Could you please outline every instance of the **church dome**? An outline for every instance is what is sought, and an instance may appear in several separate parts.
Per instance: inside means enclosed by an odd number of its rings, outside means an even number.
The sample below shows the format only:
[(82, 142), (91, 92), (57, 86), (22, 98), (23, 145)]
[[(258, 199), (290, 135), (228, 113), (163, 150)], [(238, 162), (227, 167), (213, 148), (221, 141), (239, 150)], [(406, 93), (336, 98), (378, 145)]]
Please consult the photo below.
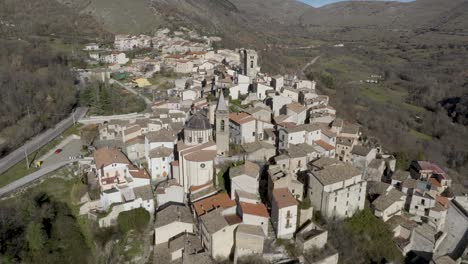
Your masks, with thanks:
[(211, 125), (210, 122), (207, 117), (202, 114), (198, 113), (191, 116), (186, 125), (187, 130), (188, 129), (195, 130), (206, 130), (211, 129)]

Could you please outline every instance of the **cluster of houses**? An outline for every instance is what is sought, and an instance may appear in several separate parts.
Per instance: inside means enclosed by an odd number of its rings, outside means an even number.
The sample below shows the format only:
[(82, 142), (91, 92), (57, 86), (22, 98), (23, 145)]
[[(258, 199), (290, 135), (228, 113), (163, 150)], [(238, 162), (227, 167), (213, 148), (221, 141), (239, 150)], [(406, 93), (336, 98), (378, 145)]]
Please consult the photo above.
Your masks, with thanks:
[[(144, 87), (153, 85), (147, 80), (163, 69), (177, 73), (186, 74), (194, 73), (200, 71), (213, 69), (215, 65), (220, 63), (224, 60), (228, 62), (235, 62), (239, 65), (240, 57), (238, 52), (227, 50), (218, 50), (216, 53), (212, 48), (212, 43), (220, 40), (219, 38), (202, 36), (195, 32), (182, 27), (181, 31), (171, 31), (167, 29), (158, 30), (153, 36), (143, 35), (116, 35), (114, 40), (113, 47), (105, 47), (95, 43), (87, 44), (83, 50), (89, 54), (90, 64), (105, 64), (105, 68), (96, 68), (87, 74), (95, 78), (97, 73), (105, 70), (109, 75), (133, 77), (135, 86)], [(139, 49), (141, 52), (129, 58), (128, 53)], [(102, 79), (98, 73), (98, 80)]]
[[(153, 102), (152, 112), (133, 118), (112, 118), (99, 124), (99, 146), (94, 155), (94, 164), (87, 183), (94, 184), (99, 193), (81, 208), (80, 212), (98, 220), (101, 226), (111, 226), (120, 212), (140, 207), (155, 215), (154, 244), (155, 258), (162, 263), (211, 263), (215, 260), (232, 258), (235, 262), (248, 255), (258, 255), (276, 262), (288, 257), (265, 246), (272, 239), (292, 240), (298, 247), (300, 259), (303, 263), (338, 263), (338, 252), (327, 242), (328, 230), (313, 222), (313, 214), (317, 213), (329, 220), (348, 218), (364, 208), (368, 198), (374, 214), (388, 224), (402, 253), (417, 252), (430, 260), (447, 235), (447, 220), (453, 197), (447, 191), (451, 184), (449, 176), (436, 165), (425, 161), (414, 161), (408, 171), (397, 171), (395, 157), (384, 153), (380, 148), (365, 145), (360, 139), (361, 133), (358, 125), (336, 117), (336, 110), (328, 104), (329, 98), (316, 92), (316, 83), (289, 75), (271, 76), (260, 71), (257, 52), (249, 49), (208, 51), (205, 46), (195, 49), (189, 41), (182, 40), (178, 31), (170, 38), (168, 30), (161, 30), (152, 38), (145, 36), (116, 36), (115, 48), (123, 52), (134, 48), (157, 47), (165, 53), (163, 61), (177, 71), (191, 74), (175, 81), (174, 87), (165, 91), (170, 99)], [(310, 250), (323, 250), (320, 259), (307, 257)]]

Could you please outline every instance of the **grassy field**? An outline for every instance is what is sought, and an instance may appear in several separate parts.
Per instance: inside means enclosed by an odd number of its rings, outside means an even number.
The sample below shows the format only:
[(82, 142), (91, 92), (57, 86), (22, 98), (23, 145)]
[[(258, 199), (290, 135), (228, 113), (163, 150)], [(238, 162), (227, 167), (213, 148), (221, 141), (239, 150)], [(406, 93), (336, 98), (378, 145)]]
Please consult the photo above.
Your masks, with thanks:
[(414, 136), (419, 139), (428, 141), (431, 140), (432, 140), (432, 136), (419, 132), (413, 129), (410, 129), (410, 134)]
[(30, 166), (29, 170), (26, 165), (26, 158), (17, 163), (4, 173), (0, 175), (0, 188), (12, 182), (21, 178), (38, 170), (34, 165), (38, 158), (39, 158), (55, 147), (64, 139), (72, 134), (79, 135), (79, 130), (82, 125), (77, 125), (71, 127), (64, 131), (61, 135), (50, 142), (37, 151), (34, 152), (28, 155), (28, 156)]

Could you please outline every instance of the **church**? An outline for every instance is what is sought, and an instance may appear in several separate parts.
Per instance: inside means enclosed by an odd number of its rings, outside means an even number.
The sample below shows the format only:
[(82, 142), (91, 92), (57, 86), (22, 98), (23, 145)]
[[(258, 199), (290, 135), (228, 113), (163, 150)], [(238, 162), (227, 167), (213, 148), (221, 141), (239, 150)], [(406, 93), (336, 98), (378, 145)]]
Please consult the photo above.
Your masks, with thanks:
[(213, 128), (207, 116), (206, 112), (200, 111), (193, 113), (188, 119), (183, 130), (183, 139), (177, 143), (177, 147), (178, 161), (173, 162), (173, 176), (179, 183), (183, 187), (185, 192), (188, 193), (191, 187), (206, 185), (213, 182), (215, 174), (215, 158), (219, 155), (226, 155), (229, 150), (229, 111), (223, 93), (220, 92), (215, 112), (215, 123)]

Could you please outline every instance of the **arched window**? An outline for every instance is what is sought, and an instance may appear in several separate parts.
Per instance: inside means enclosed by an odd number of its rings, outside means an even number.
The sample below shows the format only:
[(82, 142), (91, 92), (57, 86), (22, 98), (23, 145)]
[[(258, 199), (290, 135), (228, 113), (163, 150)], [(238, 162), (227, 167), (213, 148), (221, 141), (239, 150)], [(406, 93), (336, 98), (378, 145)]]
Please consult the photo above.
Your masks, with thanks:
[(221, 120), (220, 127), (221, 131), (224, 132), (225, 130), (225, 120)]

